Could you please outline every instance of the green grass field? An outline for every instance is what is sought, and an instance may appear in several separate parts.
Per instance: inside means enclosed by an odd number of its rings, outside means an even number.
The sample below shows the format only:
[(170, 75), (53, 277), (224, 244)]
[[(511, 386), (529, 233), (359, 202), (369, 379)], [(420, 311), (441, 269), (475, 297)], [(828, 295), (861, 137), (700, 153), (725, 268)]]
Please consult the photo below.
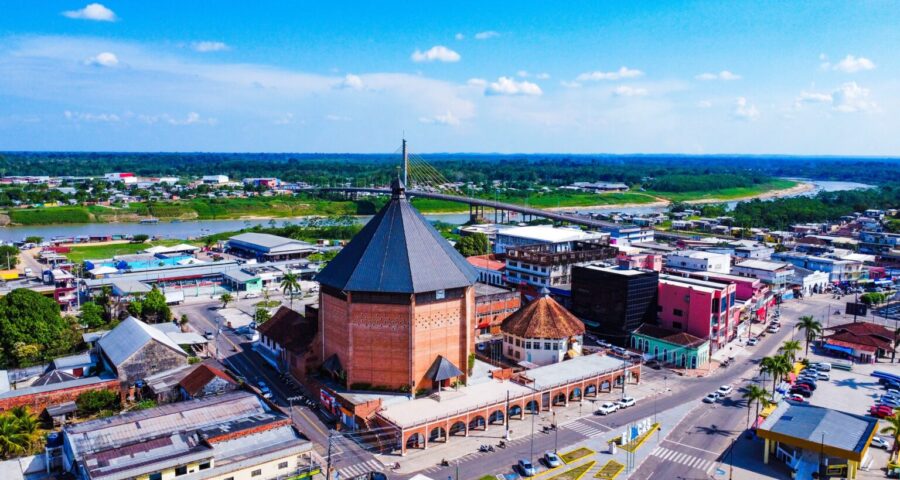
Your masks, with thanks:
[(754, 187), (740, 187), (698, 192), (665, 192), (649, 191), (647, 193), (670, 200), (674, 202), (681, 202), (710, 199), (716, 199), (725, 201), (738, 199), (757, 195), (776, 190), (781, 190), (790, 188), (796, 186), (799, 182), (781, 179), (777, 179), (764, 183)]
[(9, 211), (9, 215), (11, 222), (23, 225), (56, 224), (87, 223), (91, 221), (91, 217), (86, 209), (82, 207), (42, 207), (44, 208), (26, 209), (14, 209)]
[(151, 247), (159, 245), (169, 246), (181, 243), (192, 243), (174, 239), (172, 240), (163, 240), (139, 244), (137, 243), (126, 243), (102, 245), (88, 245), (72, 247), (70, 252), (65, 254), (73, 263), (80, 263), (85, 260), (100, 259), (106, 259), (118, 255), (134, 254)]

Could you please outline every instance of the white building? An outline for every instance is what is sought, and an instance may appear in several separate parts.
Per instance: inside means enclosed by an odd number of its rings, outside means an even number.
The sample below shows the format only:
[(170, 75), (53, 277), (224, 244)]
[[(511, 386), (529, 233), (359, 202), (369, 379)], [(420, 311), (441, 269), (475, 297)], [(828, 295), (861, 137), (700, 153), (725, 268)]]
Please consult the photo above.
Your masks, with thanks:
[(226, 175), (206, 175), (201, 178), (202, 183), (207, 184), (224, 184), (229, 182), (229, 177)]
[(581, 355), (583, 338), (585, 327), (581, 321), (550, 297), (546, 288), (541, 297), (524, 306), (504, 320), (501, 326), (503, 337), (503, 354), (512, 361), (541, 366), (560, 362), (568, 358), (573, 358)]
[(794, 266), (788, 263), (775, 262), (762, 260), (748, 260), (733, 266), (731, 274), (746, 277), (756, 278), (760, 280), (765, 284), (772, 285), (774, 290), (781, 289), (790, 282), (794, 274)]
[(673, 252), (666, 255), (665, 260), (666, 267), (685, 270), (700, 271), (719, 273), (729, 273), (731, 269), (731, 256), (727, 254), (701, 251), (688, 251)]
[(507, 248), (541, 244), (554, 244), (554, 251), (561, 252), (571, 250), (572, 242), (602, 238), (609, 235), (601, 232), (589, 232), (577, 228), (555, 227), (548, 225), (527, 226), (507, 228), (497, 231), (494, 253), (505, 253)]

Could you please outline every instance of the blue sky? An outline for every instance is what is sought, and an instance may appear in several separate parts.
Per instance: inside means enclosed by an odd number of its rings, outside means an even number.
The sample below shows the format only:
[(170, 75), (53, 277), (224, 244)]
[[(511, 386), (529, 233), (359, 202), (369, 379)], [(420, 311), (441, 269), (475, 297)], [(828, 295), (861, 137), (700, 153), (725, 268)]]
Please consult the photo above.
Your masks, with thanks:
[(900, 11), (890, 2), (743, 2), (452, 2), (421, 5), (380, 2), (167, 2), (105, 1), (101, 3), (9, 0), (0, 21), (0, 150), (391, 152), (404, 133), (418, 152), (729, 153), (900, 155), (900, 54)]

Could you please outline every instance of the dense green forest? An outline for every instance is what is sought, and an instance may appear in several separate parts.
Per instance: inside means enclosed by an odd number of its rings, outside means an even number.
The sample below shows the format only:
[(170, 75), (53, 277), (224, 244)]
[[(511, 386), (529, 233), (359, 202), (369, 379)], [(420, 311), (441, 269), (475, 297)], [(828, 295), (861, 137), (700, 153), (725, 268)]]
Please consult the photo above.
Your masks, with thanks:
[[(769, 177), (798, 177), (879, 183), (900, 182), (900, 163), (897, 159), (868, 158), (753, 156), (624, 155), (599, 155), (432, 154), (421, 156), (449, 180), (485, 183), (495, 180), (524, 184), (564, 185), (577, 181), (617, 181), (632, 185), (656, 181), (667, 188), (683, 188), (684, 179), (663, 176), (685, 176), (728, 175), (747, 178), (743, 180), (729, 177), (719, 178), (732, 186), (748, 182), (758, 183)], [(0, 154), (0, 175), (25, 175), (88, 176), (117, 171), (128, 171), (147, 176), (169, 175), (182, 177), (221, 174), (234, 178), (274, 176), (286, 181), (303, 181), (317, 185), (351, 182), (355, 184), (386, 184), (394, 176), (400, 160), (398, 154), (343, 154), (169, 153), (8, 152)]]

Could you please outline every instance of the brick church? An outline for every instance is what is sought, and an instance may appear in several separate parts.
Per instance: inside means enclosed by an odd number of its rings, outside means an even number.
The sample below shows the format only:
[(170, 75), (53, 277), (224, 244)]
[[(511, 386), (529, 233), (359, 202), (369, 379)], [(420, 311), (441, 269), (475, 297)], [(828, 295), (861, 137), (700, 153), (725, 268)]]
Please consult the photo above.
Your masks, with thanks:
[(398, 179), (392, 183), (392, 199), (316, 277), (320, 284), (319, 339), (324, 369), (345, 382), (348, 388), (379, 387), (404, 390), (434, 389), (457, 380), (465, 380), (469, 355), (473, 352), (475, 311), (474, 288), (478, 273), (428, 222), (407, 200), (403, 183)]

